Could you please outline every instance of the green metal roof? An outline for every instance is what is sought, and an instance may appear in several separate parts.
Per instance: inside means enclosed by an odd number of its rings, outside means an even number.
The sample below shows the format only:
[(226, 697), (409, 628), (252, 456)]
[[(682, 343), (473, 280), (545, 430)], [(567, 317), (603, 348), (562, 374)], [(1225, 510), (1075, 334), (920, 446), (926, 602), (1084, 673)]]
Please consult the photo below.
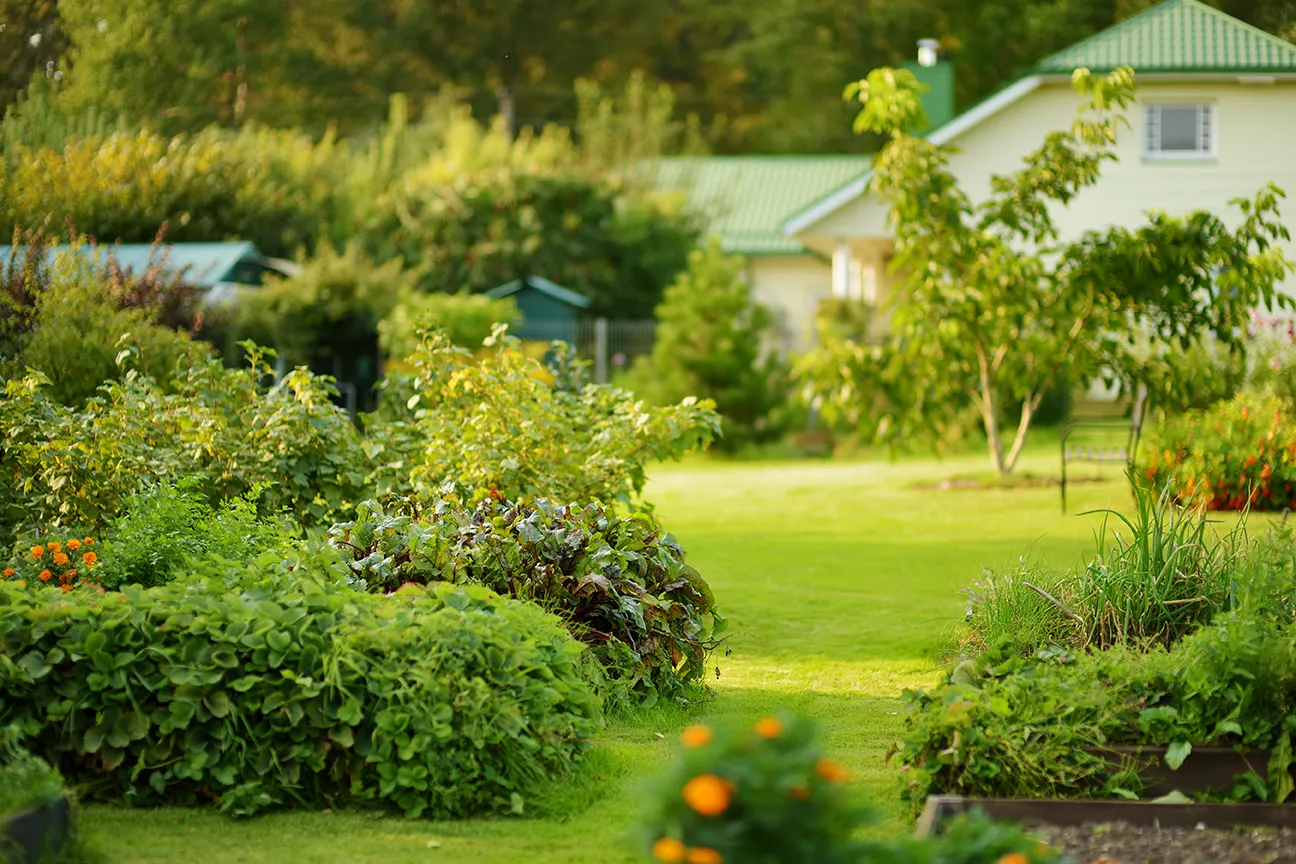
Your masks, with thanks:
[[(185, 281), (199, 288), (210, 289), (221, 283), (246, 283), (251, 274), (245, 264), (279, 270), (270, 259), (263, 258), (255, 245), (249, 242), (226, 242), (222, 243), (189, 243), (167, 244), (158, 249), (151, 244), (105, 244), (94, 246), (87, 244), (53, 246), (47, 250), (47, 264), (60, 254), (74, 253), (103, 265), (110, 259), (137, 274), (143, 273), (155, 261), (163, 262), (166, 270), (175, 273), (183, 272)], [(0, 246), (0, 263), (7, 262), (13, 251), (12, 246)], [(25, 255), (25, 247), (19, 247), (19, 255)]]
[(534, 289), (564, 304), (585, 310), (590, 307), (592, 301), (583, 295), (558, 285), (549, 280), (542, 277), (529, 276), (524, 279), (517, 279), (486, 292), (486, 296), (492, 299), (501, 299), (512, 295), (526, 287)]
[(1082, 67), (1097, 71), (1108, 71), (1128, 64), (1137, 72), (1237, 72), (1241, 73), (1296, 72), (1296, 46), (1196, 0), (1164, 0), (1158, 4), (1118, 24), (1043, 59), (1030, 71), (1038, 73), (1068, 73)]
[(655, 184), (660, 189), (681, 190), (686, 192), (690, 206), (709, 220), (710, 230), (719, 237), (725, 251), (737, 254), (805, 254), (805, 247), (794, 239), (783, 234), (782, 227), (787, 219), (834, 190), (871, 170), (872, 156), (752, 156), (748, 157), (699, 157), (662, 159), (656, 164)]

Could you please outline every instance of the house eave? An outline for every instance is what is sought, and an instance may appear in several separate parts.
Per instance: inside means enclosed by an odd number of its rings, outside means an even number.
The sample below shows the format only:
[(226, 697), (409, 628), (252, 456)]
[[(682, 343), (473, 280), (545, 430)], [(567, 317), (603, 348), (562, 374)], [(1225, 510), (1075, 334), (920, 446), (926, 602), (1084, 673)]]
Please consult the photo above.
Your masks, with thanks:
[[(929, 134), (927, 139), (937, 145), (943, 145), (982, 123), (1024, 98), (1042, 85), (1045, 79), (1040, 75), (1031, 75), (1020, 80), (998, 92)], [(840, 188), (786, 222), (782, 232), (788, 236), (795, 236), (803, 233), (812, 226), (847, 204), (860, 197), (867, 191), (874, 172), (869, 172)]]

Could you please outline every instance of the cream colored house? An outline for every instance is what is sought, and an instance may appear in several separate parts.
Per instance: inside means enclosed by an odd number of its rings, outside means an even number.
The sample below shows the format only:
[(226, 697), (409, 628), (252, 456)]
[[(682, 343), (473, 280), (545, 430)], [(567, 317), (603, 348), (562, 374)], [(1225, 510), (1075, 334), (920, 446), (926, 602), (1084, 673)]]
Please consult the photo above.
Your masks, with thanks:
[(811, 249), (782, 231), (787, 220), (869, 171), (873, 160), (869, 156), (758, 156), (754, 157), (710, 157), (663, 159), (657, 164), (655, 182), (659, 188), (686, 192), (690, 206), (709, 220), (709, 226), (727, 252), (743, 256), (754, 297), (774, 313), (779, 349), (801, 351), (813, 343), (813, 319), (821, 301), (833, 295), (831, 254)]
[[(1285, 221), (1296, 226), (1296, 47), (1195, 0), (1165, 0), (1130, 19), (1046, 58), (1017, 81), (928, 135), (931, 141), (957, 148), (949, 166), (973, 201), (988, 197), (992, 175), (1012, 173), (1049, 132), (1069, 127), (1082, 101), (1069, 82), (1076, 67), (1103, 73), (1127, 64), (1136, 71), (1137, 102), (1126, 115), (1130, 127), (1117, 137), (1118, 162), (1105, 164), (1100, 181), (1055, 215), (1063, 241), (1112, 225), (1136, 228), (1153, 208), (1174, 215), (1206, 209), (1235, 224), (1241, 215), (1229, 202), (1238, 197), (1251, 198), (1269, 181), (1289, 192)], [(832, 260), (832, 294), (885, 301), (888, 294), (887, 262), (892, 244), (885, 205), (867, 191), (871, 175), (865, 171), (785, 222), (784, 235)], [(1282, 287), (1296, 297), (1296, 278)], [(1287, 254), (1296, 260), (1296, 247), (1288, 243)]]
[[(974, 202), (988, 195), (991, 176), (1014, 172), (1049, 132), (1069, 127), (1082, 102), (1069, 81), (1076, 67), (1103, 73), (1127, 64), (1135, 69), (1138, 101), (1127, 113), (1129, 127), (1117, 139), (1119, 162), (1105, 164), (1100, 182), (1055, 215), (1064, 240), (1112, 225), (1137, 227), (1153, 208), (1175, 215), (1204, 208), (1236, 221), (1239, 212), (1228, 203), (1239, 196), (1249, 198), (1270, 181), (1292, 194), (1285, 209), (1288, 224), (1296, 227), (1296, 47), (1194, 0), (1165, 0), (1132, 18), (1048, 57), (1014, 83), (959, 116), (941, 124), (952, 91), (948, 67), (924, 41), (914, 70), (932, 89), (933, 141), (956, 148), (949, 166)], [(867, 157), (740, 157), (728, 159), (667, 160), (662, 177), (664, 185), (684, 188), (713, 220), (712, 227), (728, 250), (746, 255), (755, 296), (777, 313), (784, 347), (796, 352), (813, 343), (813, 314), (826, 296), (852, 297), (885, 307), (889, 292), (888, 266), (892, 245), (885, 204), (869, 193), (871, 160)], [(1283, 287), (1296, 297), (1296, 278)]]

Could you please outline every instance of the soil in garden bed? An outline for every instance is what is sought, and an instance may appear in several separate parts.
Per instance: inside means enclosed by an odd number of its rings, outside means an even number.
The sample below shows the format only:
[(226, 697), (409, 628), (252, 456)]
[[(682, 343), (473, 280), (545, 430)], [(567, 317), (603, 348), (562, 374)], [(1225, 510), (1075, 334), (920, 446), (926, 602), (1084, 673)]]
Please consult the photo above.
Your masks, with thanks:
[(1235, 830), (1200, 830), (1189, 828), (1160, 828), (1153, 826), (1135, 826), (1124, 823), (1072, 826), (1040, 826), (1031, 831), (1035, 836), (1056, 847), (1080, 864), (1103, 862), (1107, 864), (1296, 864), (1296, 833), (1290, 829), (1260, 828), (1242, 828)]

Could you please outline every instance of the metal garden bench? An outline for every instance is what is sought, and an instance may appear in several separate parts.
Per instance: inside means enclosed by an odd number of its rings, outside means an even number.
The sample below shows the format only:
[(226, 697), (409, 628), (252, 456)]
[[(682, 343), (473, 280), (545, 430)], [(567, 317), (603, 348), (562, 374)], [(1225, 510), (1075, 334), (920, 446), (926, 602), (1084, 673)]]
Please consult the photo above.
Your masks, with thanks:
[[(1137, 389), (1129, 417), (1087, 417), (1069, 418), (1060, 425), (1061, 463), (1061, 498), (1062, 512), (1066, 513), (1067, 499), (1067, 464), (1073, 462), (1082, 462), (1106, 464), (1124, 464), (1129, 470), (1133, 468), (1147, 404), (1147, 387), (1141, 384)], [(1129, 435), (1124, 446), (1101, 446), (1073, 443), (1071, 438), (1079, 431), (1125, 432)]]

